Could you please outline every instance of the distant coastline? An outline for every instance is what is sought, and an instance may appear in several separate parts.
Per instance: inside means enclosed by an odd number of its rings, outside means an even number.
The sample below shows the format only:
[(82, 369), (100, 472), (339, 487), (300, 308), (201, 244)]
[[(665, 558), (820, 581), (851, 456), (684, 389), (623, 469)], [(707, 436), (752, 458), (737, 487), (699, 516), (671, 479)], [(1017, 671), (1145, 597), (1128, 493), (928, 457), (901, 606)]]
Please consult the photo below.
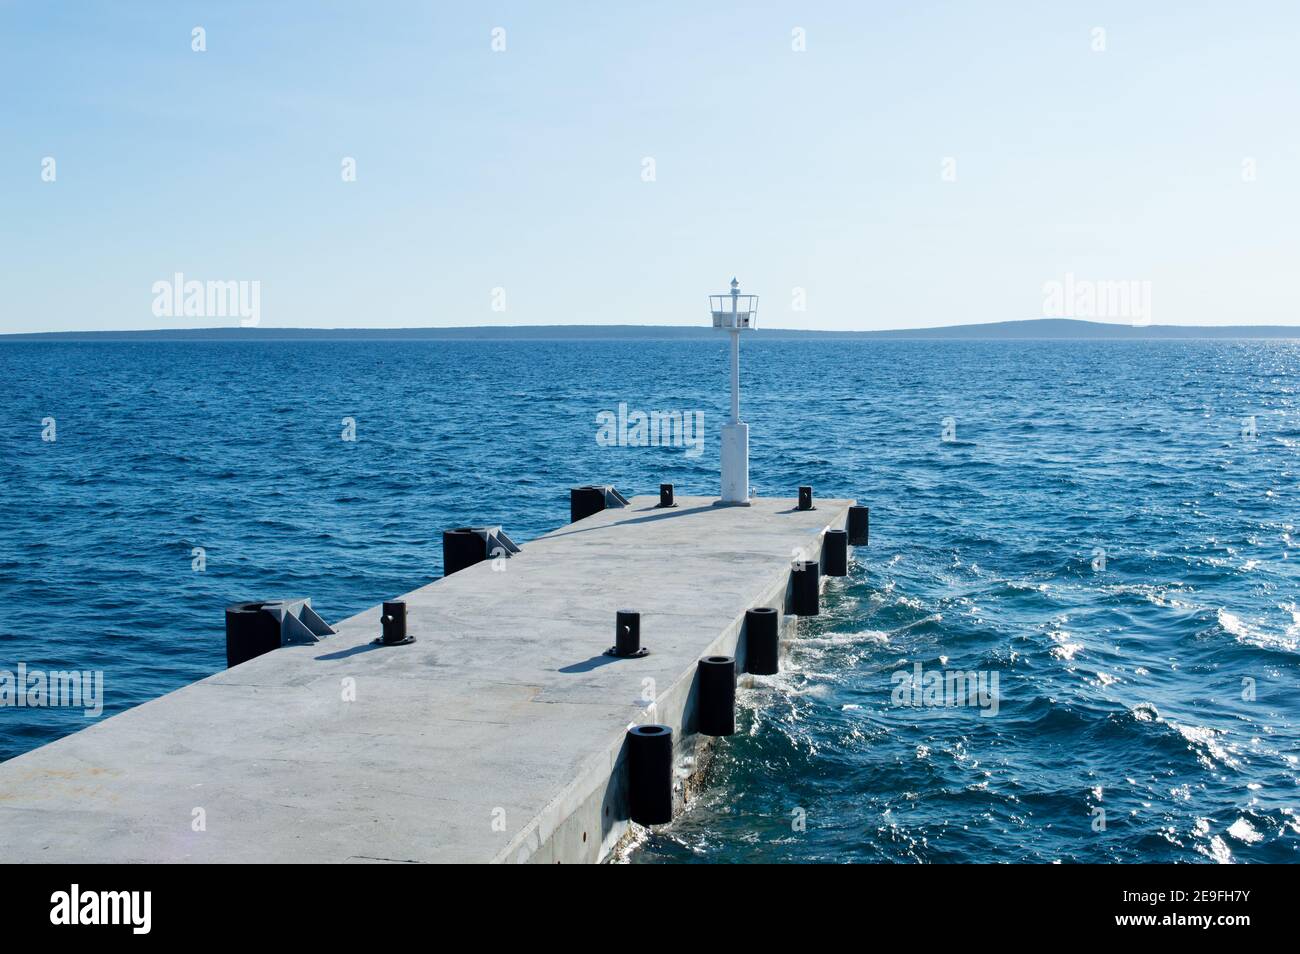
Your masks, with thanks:
[[(641, 325), (519, 325), (404, 328), (378, 328), (326, 329), (283, 327), (221, 327), (217, 328), (13, 333), (0, 335), (0, 342), (33, 340), (46, 341), (247, 341), (294, 340), (503, 340), (714, 340), (718, 333), (710, 327)], [(1049, 318), (915, 329), (864, 331), (838, 331), (759, 328), (746, 337), (758, 340), (824, 339), (995, 340), (1071, 340), (1300, 339), (1300, 326), (1272, 325), (1214, 326), (1149, 325), (1137, 326), (1072, 319)]]

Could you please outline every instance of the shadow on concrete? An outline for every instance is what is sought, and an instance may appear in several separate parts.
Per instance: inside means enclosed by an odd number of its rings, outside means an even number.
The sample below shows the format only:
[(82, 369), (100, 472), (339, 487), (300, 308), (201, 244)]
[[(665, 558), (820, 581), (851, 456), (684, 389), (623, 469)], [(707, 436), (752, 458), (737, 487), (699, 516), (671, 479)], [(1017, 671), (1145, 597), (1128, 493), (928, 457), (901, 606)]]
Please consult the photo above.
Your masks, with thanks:
[(557, 672), (569, 674), (588, 672), (605, 665), (621, 661), (620, 657), (601, 654), (578, 663), (572, 664), (558, 669)]
[(371, 643), (365, 643), (346, 650), (341, 650), (331, 653), (320, 655), (314, 658), (319, 661), (324, 661), (342, 659), (373, 650), (384, 648), (384, 647)]
[(711, 505), (686, 508), (664, 509), (644, 516), (634, 517), (596, 526), (553, 532), (547, 536), (551, 538), (626, 525), (637, 524), (675, 518), (703, 512), (714, 512), (719, 509)]

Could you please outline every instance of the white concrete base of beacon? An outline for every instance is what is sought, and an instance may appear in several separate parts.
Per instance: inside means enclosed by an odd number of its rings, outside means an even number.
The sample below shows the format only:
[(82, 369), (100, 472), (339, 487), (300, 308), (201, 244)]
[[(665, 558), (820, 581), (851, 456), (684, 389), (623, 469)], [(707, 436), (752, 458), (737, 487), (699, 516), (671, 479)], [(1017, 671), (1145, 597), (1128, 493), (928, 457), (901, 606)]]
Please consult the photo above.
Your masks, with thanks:
[(721, 429), (721, 462), (722, 494), (716, 505), (745, 506), (750, 505), (748, 466), (748, 424), (741, 422), (724, 425)]

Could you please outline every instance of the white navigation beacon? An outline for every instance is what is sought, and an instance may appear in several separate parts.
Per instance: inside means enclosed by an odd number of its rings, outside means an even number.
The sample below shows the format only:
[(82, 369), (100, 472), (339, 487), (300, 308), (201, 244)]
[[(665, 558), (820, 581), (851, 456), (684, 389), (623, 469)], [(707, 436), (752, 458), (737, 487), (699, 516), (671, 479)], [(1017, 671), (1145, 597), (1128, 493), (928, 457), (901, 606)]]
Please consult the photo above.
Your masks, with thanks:
[(753, 329), (756, 324), (758, 295), (741, 295), (738, 281), (732, 277), (729, 294), (711, 295), (710, 299), (713, 327), (725, 329), (731, 334), (731, 410), (729, 422), (721, 429), (721, 496), (718, 504), (746, 506), (750, 503), (748, 469), (748, 426), (740, 420), (739, 383), (739, 336), (741, 331)]

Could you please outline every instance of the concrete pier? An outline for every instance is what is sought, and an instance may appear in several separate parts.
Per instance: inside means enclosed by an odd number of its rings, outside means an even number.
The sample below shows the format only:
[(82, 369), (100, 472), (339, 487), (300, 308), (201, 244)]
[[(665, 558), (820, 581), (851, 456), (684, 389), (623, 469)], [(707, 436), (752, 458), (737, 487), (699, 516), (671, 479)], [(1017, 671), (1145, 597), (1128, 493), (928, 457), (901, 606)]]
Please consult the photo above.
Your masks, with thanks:
[[(378, 647), (380, 606), (336, 624), (337, 634), (313, 645), (282, 647), (0, 765), (0, 842), (8, 862), (595, 862), (605, 858), (628, 828), (622, 750), (628, 725), (656, 721), (673, 727), (682, 766), (694, 749), (692, 710), (696, 663), (705, 654), (735, 654), (746, 609), (763, 605), (785, 609), (792, 559), (820, 559), (822, 531), (842, 526), (850, 500), (818, 500), (814, 511), (798, 511), (794, 500), (754, 500), (751, 507), (714, 507), (712, 498), (678, 496), (676, 509), (656, 509), (657, 498), (635, 497), (628, 508), (606, 510), (533, 541), (509, 560), (483, 562), (405, 595), (412, 645)], [(616, 610), (639, 610), (645, 658), (619, 659), (601, 655), (613, 642)], [(247, 594), (248, 598), (312, 594)]]

